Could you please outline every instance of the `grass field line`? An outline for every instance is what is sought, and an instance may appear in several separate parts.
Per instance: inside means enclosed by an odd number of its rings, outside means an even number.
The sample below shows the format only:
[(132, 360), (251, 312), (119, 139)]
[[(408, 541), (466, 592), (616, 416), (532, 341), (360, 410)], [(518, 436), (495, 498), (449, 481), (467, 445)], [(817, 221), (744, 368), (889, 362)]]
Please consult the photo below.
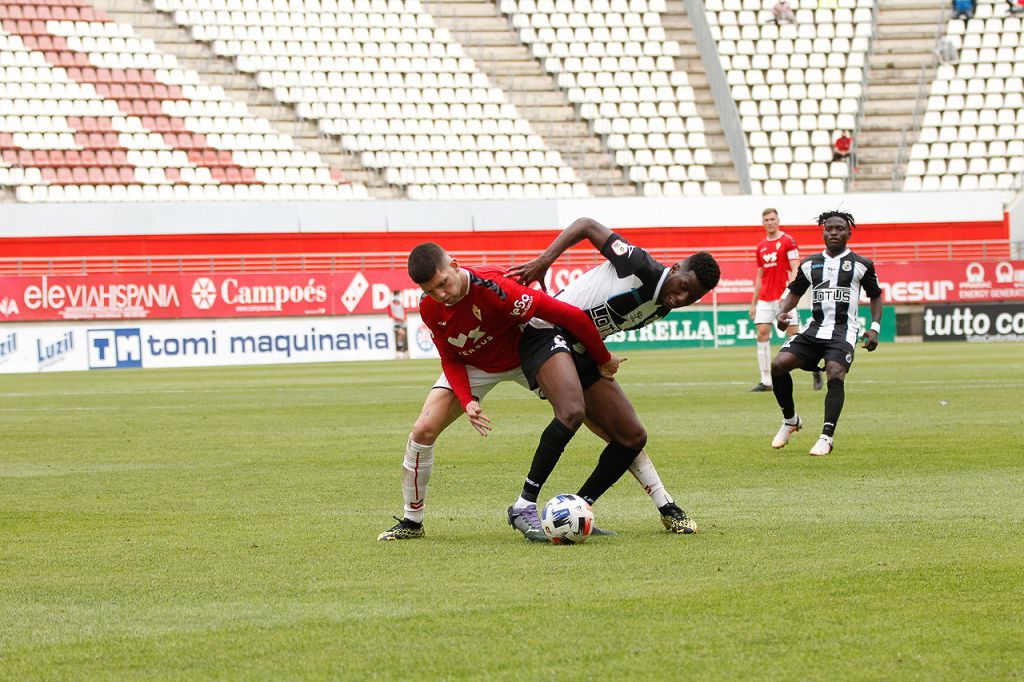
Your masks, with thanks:
[[(233, 388), (227, 387), (196, 387), (185, 389), (169, 389), (163, 388), (123, 390), (109, 389), (78, 391), (0, 392), (0, 398), (108, 396), (118, 395), (175, 394), (236, 394), (266, 393), (267, 387), (254, 386)], [(997, 379), (926, 379), (893, 381), (872, 379), (850, 379), (853, 384), (903, 386), (934, 386), (947, 385), (959, 387), (1014, 386), (1024, 386), (1024, 379), (1001, 378)], [(622, 382), (625, 386), (649, 387), (656, 386), (683, 387), (730, 386), (749, 386), (751, 381), (656, 381), (650, 382), (626, 380)], [(354, 385), (363, 384), (379, 386), (381, 382), (374, 381), (362, 382), (345, 381), (335, 385), (313, 390), (307, 387), (291, 388), (274, 387), (274, 393), (308, 393), (312, 390), (331, 391), (350, 388)], [(431, 386), (425, 384), (396, 384), (389, 387), (393, 389), (427, 391)], [(60, 410), (93, 408), (60, 407)], [(0, 408), (4, 412), (23, 408)], [(301, 405), (321, 405), (324, 403), (301, 403)]]

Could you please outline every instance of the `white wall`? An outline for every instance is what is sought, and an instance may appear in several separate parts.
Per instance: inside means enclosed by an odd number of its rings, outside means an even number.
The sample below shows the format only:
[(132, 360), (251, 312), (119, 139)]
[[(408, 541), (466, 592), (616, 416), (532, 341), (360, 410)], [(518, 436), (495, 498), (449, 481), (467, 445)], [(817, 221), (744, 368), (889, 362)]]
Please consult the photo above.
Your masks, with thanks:
[(882, 223), (1003, 220), (1002, 194), (997, 192), (966, 193), (896, 193), (831, 196), (736, 196), (730, 197), (598, 199), (550, 201), (427, 202), (398, 201), (340, 202), (208, 202), (153, 204), (4, 204), (0, 228), (0, 237), (55, 237), (59, 236), (218, 233), (222, 234), (275, 233), (445, 231), (471, 231), (562, 228), (579, 216), (590, 216), (617, 227), (757, 225), (762, 208), (774, 206), (793, 223), (800, 219), (810, 223), (821, 211), (837, 209), (850, 211), (861, 224)]

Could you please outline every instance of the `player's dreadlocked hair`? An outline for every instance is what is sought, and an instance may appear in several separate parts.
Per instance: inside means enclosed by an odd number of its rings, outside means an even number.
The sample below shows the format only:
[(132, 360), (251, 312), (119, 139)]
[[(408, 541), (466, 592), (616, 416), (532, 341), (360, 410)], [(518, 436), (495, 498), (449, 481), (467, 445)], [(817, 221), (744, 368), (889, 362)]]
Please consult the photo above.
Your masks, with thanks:
[(427, 242), (416, 246), (409, 255), (407, 269), (410, 277), (416, 284), (422, 284), (432, 279), (440, 268), (446, 264), (447, 254), (438, 244)]
[(826, 220), (832, 217), (838, 217), (844, 219), (851, 231), (855, 228), (855, 222), (853, 216), (849, 213), (838, 211), (827, 211), (820, 214), (817, 218), (817, 225), (821, 228)]
[(709, 253), (705, 251), (700, 251), (689, 256), (683, 263), (682, 269), (693, 271), (701, 285), (709, 291), (715, 288), (719, 282), (721, 273), (719, 265), (713, 256)]

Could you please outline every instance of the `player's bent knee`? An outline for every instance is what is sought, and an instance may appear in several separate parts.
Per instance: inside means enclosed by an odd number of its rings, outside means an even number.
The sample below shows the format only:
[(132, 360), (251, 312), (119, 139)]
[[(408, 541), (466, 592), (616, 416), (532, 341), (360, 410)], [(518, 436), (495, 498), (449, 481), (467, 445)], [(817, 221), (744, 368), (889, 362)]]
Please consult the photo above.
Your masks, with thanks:
[(585, 417), (585, 409), (583, 403), (575, 404), (576, 403), (566, 406), (555, 406), (555, 417), (564, 425), (574, 431), (578, 430), (583, 424)]
[(432, 445), (436, 440), (444, 429), (443, 424), (438, 422), (436, 418), (421, 415), (416, 421), (413, 426), (411, 437), (414, 442), (424, 445)]
[(647, 432), (642, 426), (637, 429), (632, 430), (622, 435), (619, 440), (620, 444), (632, 450), (641, 450), (645, 447), (647, 440)]

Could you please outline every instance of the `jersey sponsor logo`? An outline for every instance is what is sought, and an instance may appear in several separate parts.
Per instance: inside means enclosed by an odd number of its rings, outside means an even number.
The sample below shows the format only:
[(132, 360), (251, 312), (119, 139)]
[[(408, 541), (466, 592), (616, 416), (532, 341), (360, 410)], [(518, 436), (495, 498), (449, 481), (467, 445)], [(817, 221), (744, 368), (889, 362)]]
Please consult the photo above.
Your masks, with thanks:
[(779, 254), (775, 253), (766, 252), (762, 254), (762, 259), (765, 267), (775, 267), (777, 264), (778, 255)]
[(511, 312), (512, 316), (520, 317), (525, 315), (532, 306), (534, 299), (532, 295), (523, 293), (519, 300), (518, 300), (513, 303), (513, 309)]
[(464, 348), (467, 341), (471, 339), (474, 343), (487, 334), (478, 326), (467, 334), (463, 333), (456, 337), (448, 337), (447, 341), (452, 345), (459, 348)]
[(630, 251), (630, 246), (620, 240), (616, 239), (611, 246), (613, 253), (619, 256), (622, 256), (626, 254)]
[(849, 303), (851, 300), (851, 294), (849, 289), (837, 289), (827, 288), (825, 289), (817, 289), (813, 291), (813, 303), (817, 304), (826, 302)]

